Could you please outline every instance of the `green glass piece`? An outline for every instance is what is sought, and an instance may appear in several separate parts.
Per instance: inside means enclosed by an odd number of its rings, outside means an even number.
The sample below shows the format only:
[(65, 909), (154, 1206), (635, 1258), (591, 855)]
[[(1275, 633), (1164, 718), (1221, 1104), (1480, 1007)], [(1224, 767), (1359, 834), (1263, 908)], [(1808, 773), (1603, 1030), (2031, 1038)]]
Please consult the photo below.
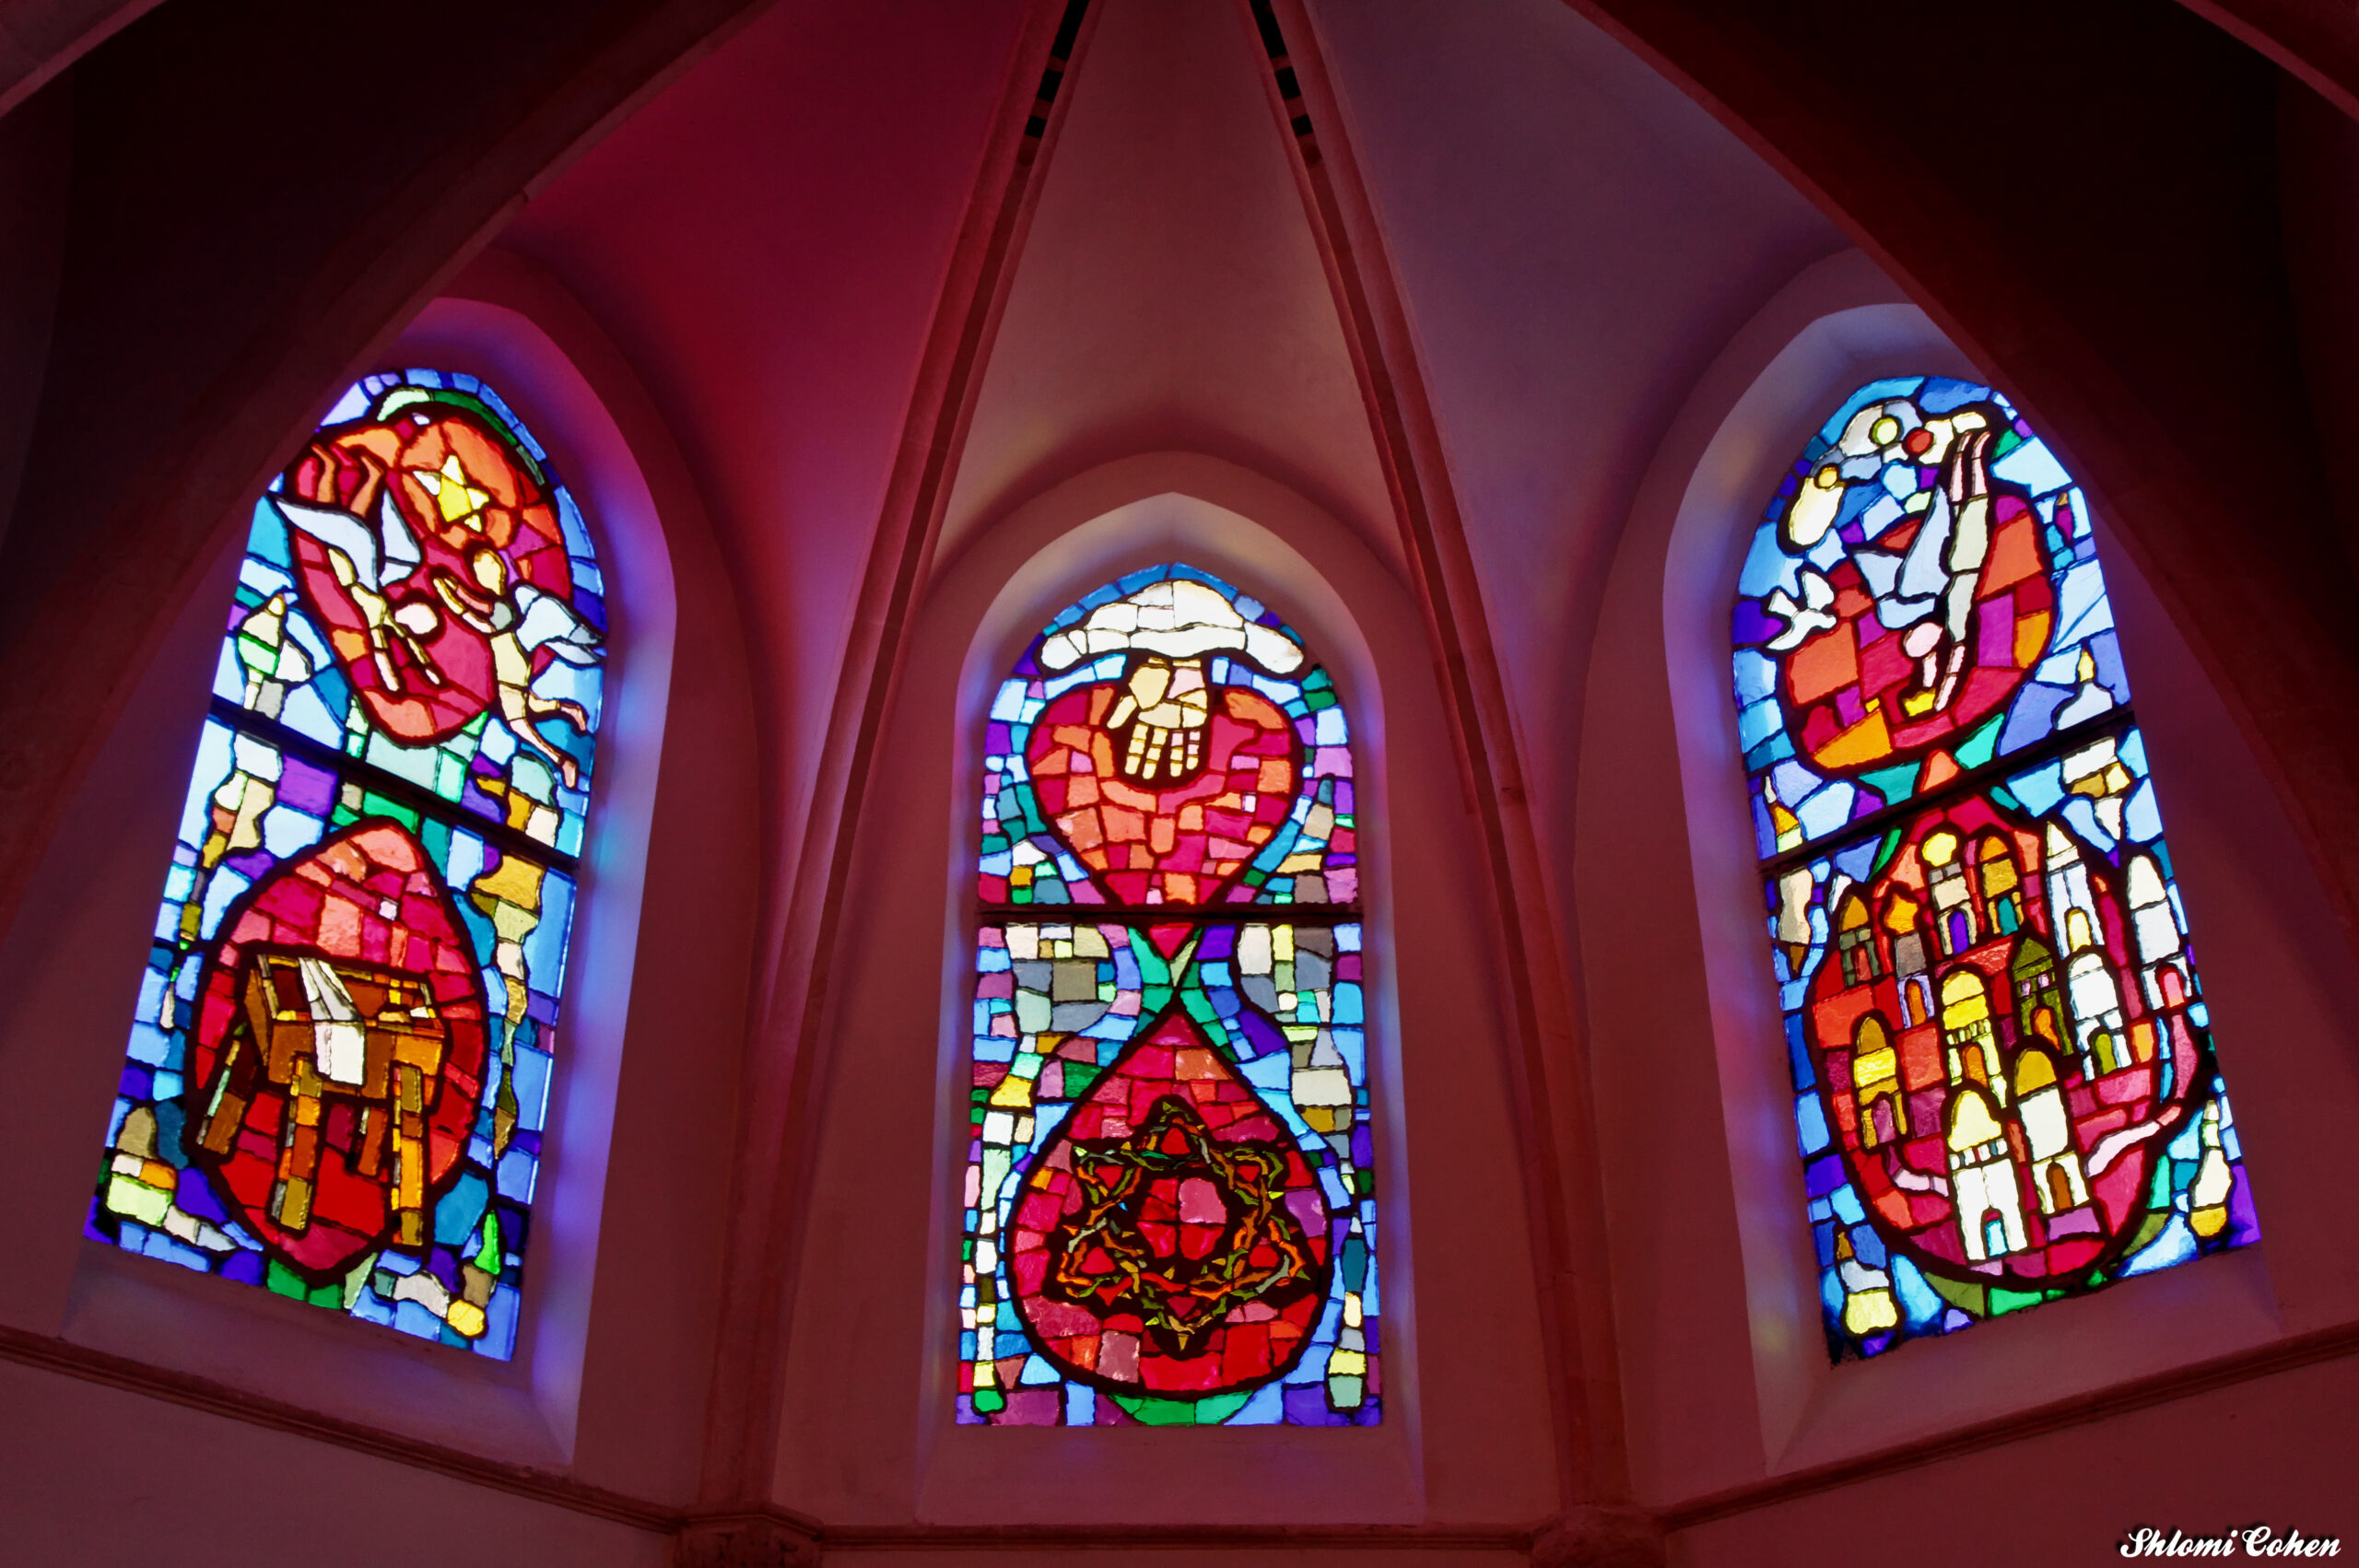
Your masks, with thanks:
[(1863, 772), (1857, 776), (1857, 782), (1877, 792), (1887, 804), (1907, 798), (1913, 791), (1915, 779), (1919, 769), (1919, 764), (1911, 762), (1884, 768)]
[(364, 1255), (347, 1273), (332, 1299), (322, 1303), (350, 1311), (367, 1286), (381, 1253), (371, 1252)]
[(298, 1276), (276, 1258), (269, 1258), (266, 1264), (264, 1283), (271, 1292), (297, 1300), (308, 1300), (309, 1289)]
[(1961, 768), (1978, 767), (1990, 761), (1995, 752), (2000, 732), (2007, 712), (2002, 709), (1977, 727), (1971, 735), (1955, 749), (1954, 756)]
[(1942, 1298), (1967, 1314), (1978, 1317), (1989, 1314), (1988, 1287), (1957, 1281), (1928, 1270), (1924, 1275), (1927, 1283)]
[(1192, 1400), (1168, 1399), (1147, 1396), (1110, 1395), (1117, 1406), (1144, 1425), (1210, 1425), (1221, 1423), (1242, 1408), (1251, 1395), (1248, 1392), (1206, 1397)]
[(414, 832), (419, 830), (423, 818), (417, 811), (396, 802), (372, 791), (363, 794), (361, 815), (372, 817), (388, 817), (399, 822)]
[(487, 1210), (481, 1227), (482, 1241), (473, 1260), (477, 1268), (487, 1273), (497, 1275), (501, 1270), (501, 1228), (495, 1211)]

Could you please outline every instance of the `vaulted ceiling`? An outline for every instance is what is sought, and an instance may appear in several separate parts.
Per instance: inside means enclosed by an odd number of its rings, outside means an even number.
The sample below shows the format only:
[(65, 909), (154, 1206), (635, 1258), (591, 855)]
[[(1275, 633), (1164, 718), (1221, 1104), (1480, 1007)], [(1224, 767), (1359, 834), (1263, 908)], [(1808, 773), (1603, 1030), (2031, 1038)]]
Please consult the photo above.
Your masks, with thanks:
[[(717, 522), (743, 565), (749, 614), (781, 684), (772, 696), (789, 766), (809, 766), (921, 349), (1024, 7), (1008, 0), (855, 6), (783, 0), (554, 181), (497, 240), (564, 281), (621, 342), (685, 439)], [(1491, 612), (1534, 724), (1579, 680), (1579, 617), (1637, 477), (1684, 391), (1727, 334), (1801, 268), (1845, 242), (1793, 188), (1669, 82), (1558, 0), (1352, 0), (1309, 9), (1411, 311)], [(941, 560), (1030, 494), (1099, 462), (1148, 451), (1201, 451), (1264, 472), (1323, 504), (1389, 560), (1401, 549), (1362, 392), (1267, 80), (1269, 66), (1244, 7), (1187, 0), (1102, 0), (1083, 50), (987, 358), (940, 535)]]

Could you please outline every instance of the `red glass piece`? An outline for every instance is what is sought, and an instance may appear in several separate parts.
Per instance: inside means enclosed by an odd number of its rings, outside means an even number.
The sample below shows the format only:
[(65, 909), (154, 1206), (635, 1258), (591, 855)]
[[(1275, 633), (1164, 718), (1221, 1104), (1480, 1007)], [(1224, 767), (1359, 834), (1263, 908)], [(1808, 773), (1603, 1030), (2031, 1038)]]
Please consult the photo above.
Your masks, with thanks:
[(1145, 933), (1156, 949), (1167, 960), (1178, 960), (1182, 949), (1198, 934), (1198, 928), (1191, 923), (1168, 922), (1145, 927)]
[(1329, 1288), (1332, 1222), (1315, 1173), (1280, 1119), (1184, 1013), (1174, 1010), (1123, 1053), (1031, 1161), (1009, 1231), (1009, 1270), (1024, 1319), (1041, 1352), (1064, 1375), (1118, 1393), (1187, 1398), (1251, 1387), (1284, 1374), (1306, 1347)]
[(193, 1162), (277, 1259), (316, 1284), (337, 1277), (363, 1254), (384, 1246), (424, 1246), (433, 1203), (464, 1152), (481, 1097), (487, 1045), (485, 992), (464, 926), (423, 846), (401, 825), (380, 821), (358, 825), (283, 864), (232, 906), (201, 978), (191, 1045), (184, 1138)]

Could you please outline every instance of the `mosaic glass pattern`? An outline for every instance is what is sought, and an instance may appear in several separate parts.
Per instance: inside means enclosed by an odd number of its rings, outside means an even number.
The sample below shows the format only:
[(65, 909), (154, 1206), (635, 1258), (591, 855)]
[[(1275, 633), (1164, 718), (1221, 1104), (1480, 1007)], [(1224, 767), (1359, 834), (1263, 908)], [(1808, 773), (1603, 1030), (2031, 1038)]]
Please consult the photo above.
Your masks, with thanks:
[(1876, 381), (1853, 394), (1809, 443), (1762, 521), (1744, 565), (1734, 617), (1734, 678), (1830, 1352), (1839, 1362), (2252, 1242), (2259, 1230), (2084, 501), (2058, 460), (2001, 396), (1983, 386), (1926, 377)]
[(88, 1230), (122, 1247), (501, 1359), (511, 1356), (550, 1084), (605, 653), (603, 587), (586, 526), (542, 449), (492, 390), (472, 377), (421, 370), (368, 378), (345, 394), (305, 451), (257, 502), (139, 998)]
[(1333, 685), (1279, 616), (1212, 575), (1176, 564), (1135, 572), (1090, 594), (1043, 628), (995, 697), (986, 743), (959, 1312), (958, 1421), (991, 1425), (1373, 1425), (1381, 1418), (1377, 1236), (1351, 749)]

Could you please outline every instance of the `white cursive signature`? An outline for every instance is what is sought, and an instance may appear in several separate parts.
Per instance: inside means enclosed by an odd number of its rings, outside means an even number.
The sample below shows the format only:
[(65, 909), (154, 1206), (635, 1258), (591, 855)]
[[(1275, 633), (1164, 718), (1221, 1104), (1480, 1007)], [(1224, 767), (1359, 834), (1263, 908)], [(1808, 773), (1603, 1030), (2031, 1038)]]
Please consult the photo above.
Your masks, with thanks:
[(2297, 1528), (2280, 1535), (2265, 1523), (2212, 1535), (2189, 1536), (2176, 1529), (2167, 1534), (2150, 1526), (2130, 1530), (2118, 1546), (2119, 1554), (2125, 1557), (2294, 1558), (2332, 1557), (2340, 1555), (2340, 1538), (2305, 1537)]

